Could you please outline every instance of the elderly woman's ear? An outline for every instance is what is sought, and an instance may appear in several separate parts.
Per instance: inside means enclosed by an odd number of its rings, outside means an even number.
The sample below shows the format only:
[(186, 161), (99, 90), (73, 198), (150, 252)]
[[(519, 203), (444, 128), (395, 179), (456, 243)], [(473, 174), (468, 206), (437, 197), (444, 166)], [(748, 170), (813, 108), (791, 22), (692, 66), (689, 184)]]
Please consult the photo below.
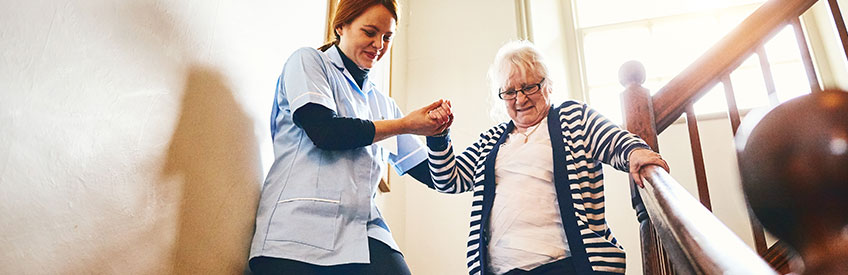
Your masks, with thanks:
[(628, 155), (628, 161), (630, 165), (629, 172), (635, 183), (640, 187), (644, 187), (641, 177), (639, 173), (642, 167), (649, 165), (656, 165), (660, 166), (666, 170), (666, 171), (670, 171), (667, 162), (657, 153), (649, 149), (643, 148), (635, 149)]

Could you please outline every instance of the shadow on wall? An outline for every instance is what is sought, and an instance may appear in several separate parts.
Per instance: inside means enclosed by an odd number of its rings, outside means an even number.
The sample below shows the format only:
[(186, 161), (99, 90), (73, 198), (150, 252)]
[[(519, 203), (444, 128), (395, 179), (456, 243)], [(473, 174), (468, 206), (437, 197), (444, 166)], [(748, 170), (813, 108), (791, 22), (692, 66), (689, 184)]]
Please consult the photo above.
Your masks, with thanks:
[(212, 68), (190, 65), (182, 102), (181, 114), (170, 143), (164, 168), (160, 177), (181, 177), (183, 182), (173, 254), (174, 260), (173, 274), (235, 274), (244, 272), (254, 226), (256, 209), (262, 178), (258, 147), (252, 128), (253, 123), (235, 99), (223, 76)]

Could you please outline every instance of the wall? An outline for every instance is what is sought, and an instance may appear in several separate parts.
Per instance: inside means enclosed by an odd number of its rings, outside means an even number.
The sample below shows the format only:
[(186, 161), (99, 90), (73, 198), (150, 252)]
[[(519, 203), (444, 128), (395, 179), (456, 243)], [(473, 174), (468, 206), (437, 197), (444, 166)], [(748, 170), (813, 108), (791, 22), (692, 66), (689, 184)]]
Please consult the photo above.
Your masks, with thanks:
[[(400, 18), (398, 36), (394, 43), (392, 95), (404, 111), (412, 111), (440, 98), (452, 99), (456, 120), (451, 131), (455, 144), (463, 147), (477, 139), (479, 133), (493, 125), (488, 114), (486, 71), (498, 48), (504, 43), (517, 37), (514, 1), (454, 1), (438, 0), (418, 1), (400, 1), (405, 14)], [(413, 274), (466, 274), (465, 246), (467, 241), (471, 194), (450, 195), (438, 193), (429, 189), (407, 176), (391, 175), (392, 192), (383, 195), (383, 212), (403, 252)]]
[[(807, 31), (806, 33), (813, 53), (813, 60), (819, 72), (819, 80), (824, 88), (837, 88), (845, 90), (848, 89), (848, 59), (846, 59), (846, 53), (840, 40), (833, 15), (829, 6), (829, 1), (817, 1), (802, 17), (803, 23)], [(842, 20), (845, 21), (848, 14), (848, 1), (842, 0), (837, 0), (836, 2), (843, 17)]]
[(0, 161), (0, 270), (0, 274), (47, 274), (114, 273), (145, 274), (189, 273), (231, 274), (243, 272), (252, 233), (256, 203), (270, 149), (268, 121), (275, 83), (285, 58), (297, 47), (321, 44), (326, 13), (325, 1), (224, 1), (86, 0), (82, 1), (0, 1)]

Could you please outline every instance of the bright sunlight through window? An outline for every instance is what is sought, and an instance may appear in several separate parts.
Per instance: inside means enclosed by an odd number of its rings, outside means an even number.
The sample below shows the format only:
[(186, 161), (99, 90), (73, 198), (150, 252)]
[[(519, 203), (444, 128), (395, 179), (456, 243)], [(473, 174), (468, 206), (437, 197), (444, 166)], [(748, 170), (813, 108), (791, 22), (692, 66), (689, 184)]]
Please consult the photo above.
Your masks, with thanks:
[[(554, 80), (563, 84), (566, 70), (579, 70), (585, 101), (618, 124), (622, 121), (620, 96), (624, 88), (618, 83), (618, 70), (623, 63), (630, 60), (638, 60), (646, 66), (647, 80), (643, 85), (654, 93), (687, 67), (762, 4), (760, 0), (707, 0), (574, 0), (570, 1), (550, 0), (532, 0), (530, 11), (533, 40), (548, 57)], [(765, 50), (778, 98), (769, 100), (759, 58), (754, 54), (730, 75), (739, 109), (746, 109), (769, 105), (770, 100), (784, 101), (810, 92), (793, 27), (788, 26), (766, 43)], [(723, 84), (718, 84), (694, 105), (697, 114), (727, 112)], [(564, 59), (566, 47), (576, 47), (580, 60)], [(567, 28), (573, 28), (577, 41), (565, 41)], [(563, 15), (569, 2), (574, 15)], [(566, 92), (561, 91), (557, 93), (561, 98)], [(568, 87), (560, 84), (559, 89)]]

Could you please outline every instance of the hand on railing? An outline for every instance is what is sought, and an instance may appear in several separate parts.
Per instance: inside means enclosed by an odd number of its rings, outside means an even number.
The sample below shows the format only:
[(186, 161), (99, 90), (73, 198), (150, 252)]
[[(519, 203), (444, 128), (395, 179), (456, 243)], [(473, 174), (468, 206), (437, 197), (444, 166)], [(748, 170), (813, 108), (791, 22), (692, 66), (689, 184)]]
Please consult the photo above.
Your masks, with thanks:
[(648, 149), (640, 148), (632, 151), (628, 157), (628, 161), (630, 165), (629, 172), (635, 183), (640, 187), (645, 188), (642, 179), (639, 173), (644, 166), (651, 165), (657, 165), (663, 168), (668, 172), (670, 172), (667, 162), (662, 158), (660, 154)]

